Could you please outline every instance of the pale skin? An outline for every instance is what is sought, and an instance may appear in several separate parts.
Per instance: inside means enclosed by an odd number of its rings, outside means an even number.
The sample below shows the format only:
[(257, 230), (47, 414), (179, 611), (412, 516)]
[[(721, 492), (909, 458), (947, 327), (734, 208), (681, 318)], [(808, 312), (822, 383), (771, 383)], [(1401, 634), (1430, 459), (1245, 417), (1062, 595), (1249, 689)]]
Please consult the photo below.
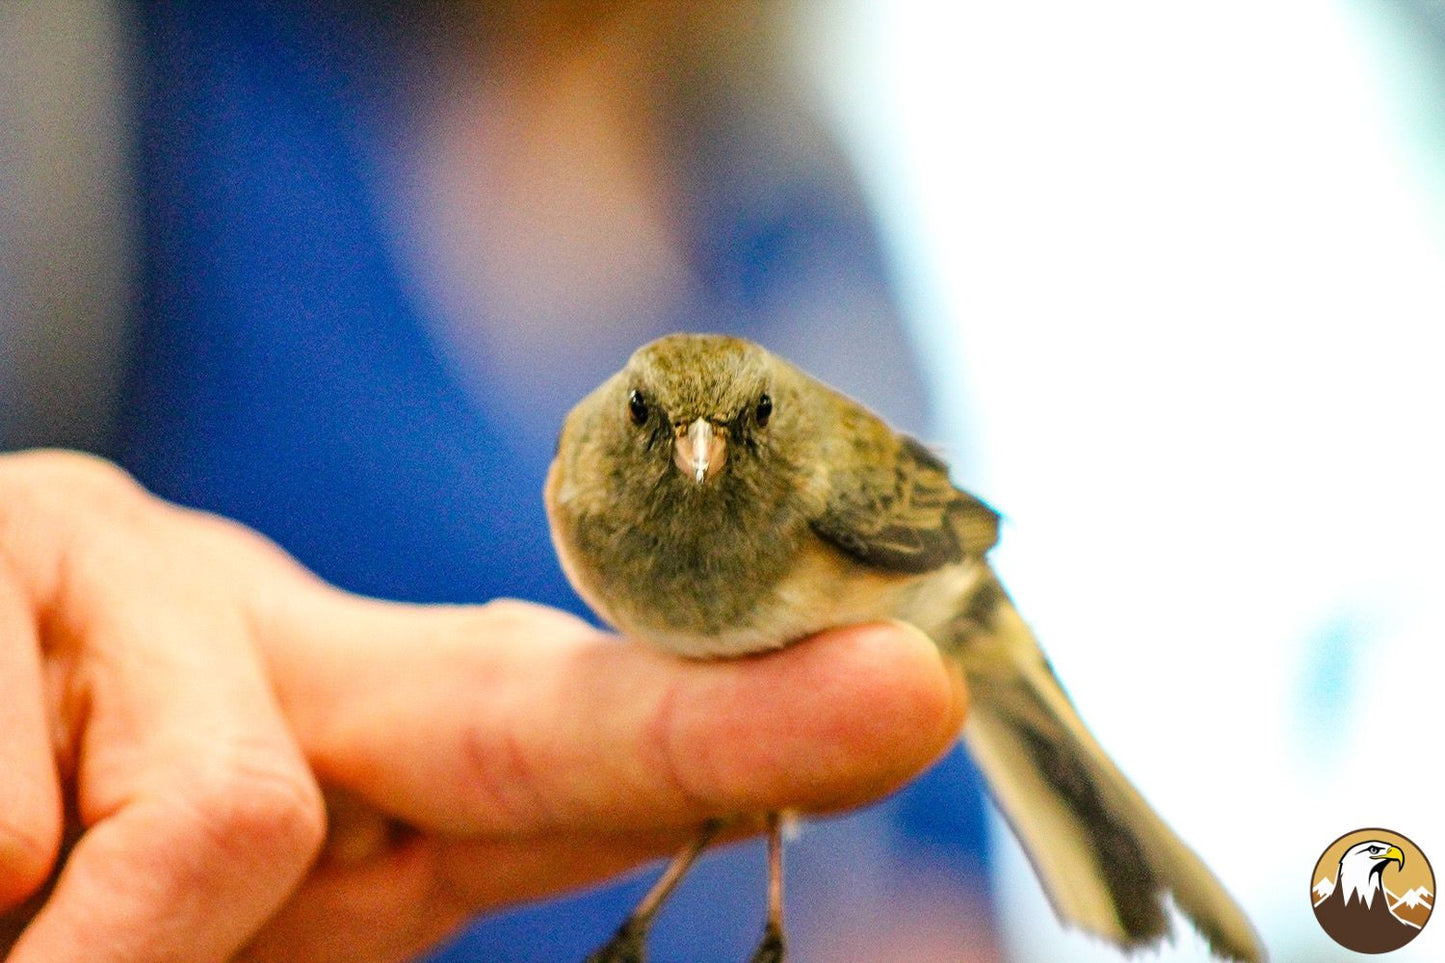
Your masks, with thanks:
[(393, 961), (416, 955), (477, 914), (596, 882), (684, 845), (706, 818), (791, 808), (823, 812), (865, 803), (897, 787), (952, 746), (966, 709), (961, 680), (917, 630), (891, 623), (836, 630), (764, 657), (722, 662), (689, 662), (600, 632), (564, 613), (515, 601), (465, 607), (407, 606), (348, 595), (317, 580), (265, 539), (234, 523), (163, 503), (104, 461), (63, 451), (0, 455), (0, 911), (0, 951), (8, 963), (252, 960)]

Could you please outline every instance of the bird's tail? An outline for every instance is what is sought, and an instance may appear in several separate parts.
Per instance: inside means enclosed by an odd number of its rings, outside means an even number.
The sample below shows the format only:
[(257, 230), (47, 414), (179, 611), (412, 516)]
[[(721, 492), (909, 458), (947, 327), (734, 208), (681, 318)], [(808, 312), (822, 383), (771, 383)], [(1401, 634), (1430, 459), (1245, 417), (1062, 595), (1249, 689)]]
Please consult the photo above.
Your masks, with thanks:
[(1110, 760), (1081, 721), (1028, 628), (991, 572), (974, 585), (967, 601), (938, 634), (940, 645), (963, 664), (972, 701), (964, 738), (1003, 813), (1024, 848), (1059, 918), (1127, 949), (1151, 945), (1171, 934), (1165, 896), (1194, 924), (1217, 956), (1247, 963), (1262, 963), (1267, 956), (1248, 918), (1202, 861), (1174, 834)]

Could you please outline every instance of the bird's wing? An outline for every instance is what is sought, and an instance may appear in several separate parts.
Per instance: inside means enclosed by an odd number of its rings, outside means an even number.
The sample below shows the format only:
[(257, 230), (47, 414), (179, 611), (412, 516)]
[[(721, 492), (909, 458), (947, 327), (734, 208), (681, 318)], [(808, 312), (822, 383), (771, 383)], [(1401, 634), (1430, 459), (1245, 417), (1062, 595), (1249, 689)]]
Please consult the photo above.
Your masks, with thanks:
[(921, 573), (986, 552), (997, 541), (998, 515), (988, 505), (951, 484), (946, 464), (915, 439), (896, 434), (865, 412), (868, 422), (850, 427), (870, 429), (840, 433), (854, 449), (830, 460), (827, 506), (811, 523), (816, 534), (857, 559), (872, 566), (902, 573)]

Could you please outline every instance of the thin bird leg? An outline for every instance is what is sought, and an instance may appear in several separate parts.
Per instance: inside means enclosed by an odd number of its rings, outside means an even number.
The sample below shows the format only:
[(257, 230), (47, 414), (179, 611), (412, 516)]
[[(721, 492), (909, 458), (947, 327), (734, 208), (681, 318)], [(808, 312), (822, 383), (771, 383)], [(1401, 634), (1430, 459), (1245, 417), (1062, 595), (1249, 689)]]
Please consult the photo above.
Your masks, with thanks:
[(727, 822), (721, 819), (711, 819), (706, 822), (696, 838), (675, 856), (662, 875), (619, 928), (610, 941), (587, 958), (586, 963), (642, 963), (646, 957), (646, 939), (654, 918), (661, 907), (696, 861), (702, 852)]
[(769, 867), (768, 896), (768, 915), (762, 940), (750, 963), (783, 963), (786, 956), (786, 942), (783, 929), (783, 863), (781, 821), (779, 812), (768, 813), (768, 845)]

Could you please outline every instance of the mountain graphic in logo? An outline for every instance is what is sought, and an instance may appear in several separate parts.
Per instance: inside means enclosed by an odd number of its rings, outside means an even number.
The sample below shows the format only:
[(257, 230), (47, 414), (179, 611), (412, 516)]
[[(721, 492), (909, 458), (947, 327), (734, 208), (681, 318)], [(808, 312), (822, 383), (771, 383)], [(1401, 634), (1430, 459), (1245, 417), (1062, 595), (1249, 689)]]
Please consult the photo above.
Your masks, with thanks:
[(1416, 845), (1406, 837), (1386, 829), (1362, 829), (1342, 836), (1327, 848), (1315, 866), (1310, 898), (1317, 920), (1328, 935), (1343, 947), (1361, 953), (1386, 953), (1400, 948), (1418, 936), (1433, 911), (1435, 881), (1428, 861)]
[(1392, 902), (1390, 906), (1391, 912), (1404, 921), (1422, 927), (1431, 914), (1433, 907), (1433, 894), (1422, 885), (1408, 891), (1402, 896), (1397, 897), (1385, 890)]

